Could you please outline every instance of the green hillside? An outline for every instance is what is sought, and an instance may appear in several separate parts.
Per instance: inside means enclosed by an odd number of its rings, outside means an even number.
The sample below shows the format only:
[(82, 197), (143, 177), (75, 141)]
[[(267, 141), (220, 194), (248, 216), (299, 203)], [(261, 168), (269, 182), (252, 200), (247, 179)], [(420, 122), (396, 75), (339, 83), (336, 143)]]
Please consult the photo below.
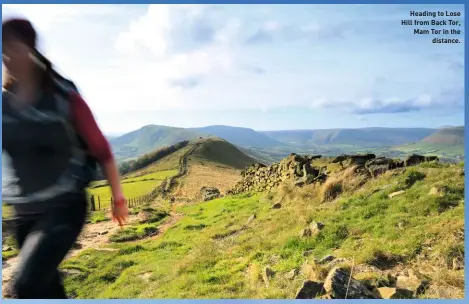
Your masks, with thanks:
[[(161, 298), (194, 299), (262, 299), (266, 298), (293, 299), (305, 280), (324, 280), (333, 263), (318, 263), (317, 261), (332, 254), (342, 267), (354, 267), (354, 278), (366, 284), (394, 285), (392, 277), (401, 269), (413, 268), (417, 273), (424, 273), (430, 285), (418, 298), (463, 297), (464, 283), (464, 270), (452, 267), (452, 261), (464, 257), (464, 179), (458, 166), (436, 165), (421, 165), (409, 170), (388, 174), (360, 185), (354, 182), (350, 173), (340, 173), (321, 187), (293, 188), (287, 185), (269, 194), (248, 193), (236, 196), (230, 196), (209, 202), (176, 206), (173, 212), (179, 214), (179, 220), (159, 237), (109, 245), (113, 250), (85, 250), (78, 257), (67, 260), (61, 267), (70, 273), (65, 279), (68, 292), (77, 298)], [(343, 183), (342, 193), (333, 201), (321, 205), (321, 197), (332, 183)], [(313, 221), (321, 222), (326, 226), (317, 236), (305, 237), (299, 233)], [(402, 194), (389, 199), (390, 194), (405, 188)], [(134, 224), (130, 229), (143, 229), (142, 224)], [(272, 210), (272, 205), (279, 202), (281, 207)], [(432, 189), (445, 189), (440, 195)]]
[(230, 167), (241, 170), (245, 169), (248, 166), (257, 162), (258, 161), (248, 156), (239, 149), (230, 143), (222, 139), (215, 138), (211, 139), (199, 140), (196, 144), (197, 145), (190, 157), (190, 159), (196, 159), (200, 161), (206, 161)]
[(452, 161), (460, 161), (464, 160), (465, 151), (464, 150), (464, 127), (450, 127), (441, 129), (429, 136), (418, 142), (413, 143), (396, 147), (389, 148), (389, 152), (397, 152), (397, 154), (413, 154), (411, 153), (426, 155), (436, 155), (444, 159)]

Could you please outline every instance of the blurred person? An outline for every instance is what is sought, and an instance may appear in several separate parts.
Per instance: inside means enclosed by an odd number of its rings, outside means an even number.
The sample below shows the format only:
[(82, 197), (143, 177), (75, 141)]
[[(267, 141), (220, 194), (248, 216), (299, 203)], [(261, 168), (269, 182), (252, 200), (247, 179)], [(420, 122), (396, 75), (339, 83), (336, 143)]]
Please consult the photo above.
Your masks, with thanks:
[(31, 23), (22, 19), (10, 19), (2, 22), (2, 50), (4, 71), (2, 89), (2, 109), (3, 145), (2, 154), (6, 154), (11, 164), (11, 175), (8, 185), (2, 187), (3, 202), (12, 206), (14, 213), (13, 222), (15, 238), (20, 249), (19, 264), (11, 287), (15, 297), (21, 299), (67, 299), (58, 267), (76, 241), (85, 223), (88, 207), (85, 189), (93, 179), (97, 163), (101, 166), (110, 184), (114, 203), (112, 207), (113, 218), (122, 227), (128, 215), (127, 202), (122, 192), (119, 173), (108, 142), (100, 130), (89, 108), (78, 92), (75, 85), (54, 71), (49, 60), (40, 54), (36, 47), (37, 34)]

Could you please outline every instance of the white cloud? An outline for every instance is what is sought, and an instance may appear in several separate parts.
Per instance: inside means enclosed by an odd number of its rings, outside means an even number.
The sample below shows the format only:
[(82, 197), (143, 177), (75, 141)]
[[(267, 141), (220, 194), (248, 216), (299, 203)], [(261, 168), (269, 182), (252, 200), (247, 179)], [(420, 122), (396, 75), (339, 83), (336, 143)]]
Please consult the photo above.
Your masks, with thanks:
[[(232, 70), (234, 58), (229, 46), (232, 37), (236, 35), (240, 25), (238, 19), (228, 19), (224, 25), (214, 33), (215, 40), (211, 43), (201, 45), (195, 49), (182, 52), (172, 52), (171, 47), (177, 37), (170, 37), (171, 30), (181, 26), (181, 22), (189, 22), (204, 14), (207, 7), (203, 6), (183, 5), (149, 5), (147, 13), (131, 22), (129, 28), (124, 30), (117, 39), (115, 46), (117, 53), (108, 59), (108, 65), (116, 67), (119, 71), (117, 77), (125, 77), (125, 84), (113, 78), (109, 80), (109, 87), (117, 82), (122, 84), (119, 88), (119, 93), (114, 93), (118, 99), (131, 100), (133, 107), (137, 107), (141, 110), (156, 110), (161, 109), (188, 108), (192, 104), (187, 104), (184, 98), (184, 90), (171, 84), (175, 80), (193, 77), (201, 77), (217, 72), (226, 72)], [(94, 99), (106, 94), (96, 91), (90, 92)], [(112, 110), (123, 110), (129, 105), (116, 105)]]

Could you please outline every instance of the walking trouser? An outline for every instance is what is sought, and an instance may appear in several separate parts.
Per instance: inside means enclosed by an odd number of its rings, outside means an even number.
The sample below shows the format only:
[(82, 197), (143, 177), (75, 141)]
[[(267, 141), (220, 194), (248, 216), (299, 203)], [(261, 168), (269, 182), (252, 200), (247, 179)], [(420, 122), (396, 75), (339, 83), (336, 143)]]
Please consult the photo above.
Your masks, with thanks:
[(74, 244), (78, 237), (84, 225), (87, 211), (87, 204), (85, 196), (64, 196), (63, 205), (51, 209), (41, 214), (27, 217), (20, 216), (15, 221), (15, 236), (20, 249), (19, 260), (19, 265), (15, 274), (13, 289), (16, 298), (21, 299), (67, 299), (58, 267)]

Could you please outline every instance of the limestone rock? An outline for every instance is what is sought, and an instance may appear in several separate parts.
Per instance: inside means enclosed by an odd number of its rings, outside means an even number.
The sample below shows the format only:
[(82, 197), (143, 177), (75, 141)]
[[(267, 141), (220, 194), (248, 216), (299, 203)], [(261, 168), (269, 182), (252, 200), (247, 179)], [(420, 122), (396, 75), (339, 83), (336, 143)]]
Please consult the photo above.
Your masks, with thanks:
[(443, 187), (433, 186), (430, 190), (428, 194), (429, 195), (431, 196), (444, 197), (446, 192), (447, 191), (445, 187)]
[(379, 297), (370, 291), (368, 289), (365, 285), (351, 277), (350, 272), (342, 268), (338, 268), (336, 267), (330, 271), (325, 281), (324, 286), (325, 289), (330, 295), (336, 299), (379, 299)]
[(310, 224), (310, 228), (313, 235), (315, 235), (319, 233), (325, 226), (325, 225), (319, 222), (316, 222), (314, 221)]
[(410, 271), (408, 275), (402, 274), (398, 276), (397, 275), (396, 286), (397, 288), (410, 290), (413, 294), (415, 296), (422, 294), (425, 290), (428, 285), (428, 281), (425, 280), (414, 273)]
[(302, 286), (301, 286), (297, 292), (295, 299), (312, 299), (316, 298), (321, 295), (324, 291), (324, 284), (320, 282), (310, 281), (305, 281)]

